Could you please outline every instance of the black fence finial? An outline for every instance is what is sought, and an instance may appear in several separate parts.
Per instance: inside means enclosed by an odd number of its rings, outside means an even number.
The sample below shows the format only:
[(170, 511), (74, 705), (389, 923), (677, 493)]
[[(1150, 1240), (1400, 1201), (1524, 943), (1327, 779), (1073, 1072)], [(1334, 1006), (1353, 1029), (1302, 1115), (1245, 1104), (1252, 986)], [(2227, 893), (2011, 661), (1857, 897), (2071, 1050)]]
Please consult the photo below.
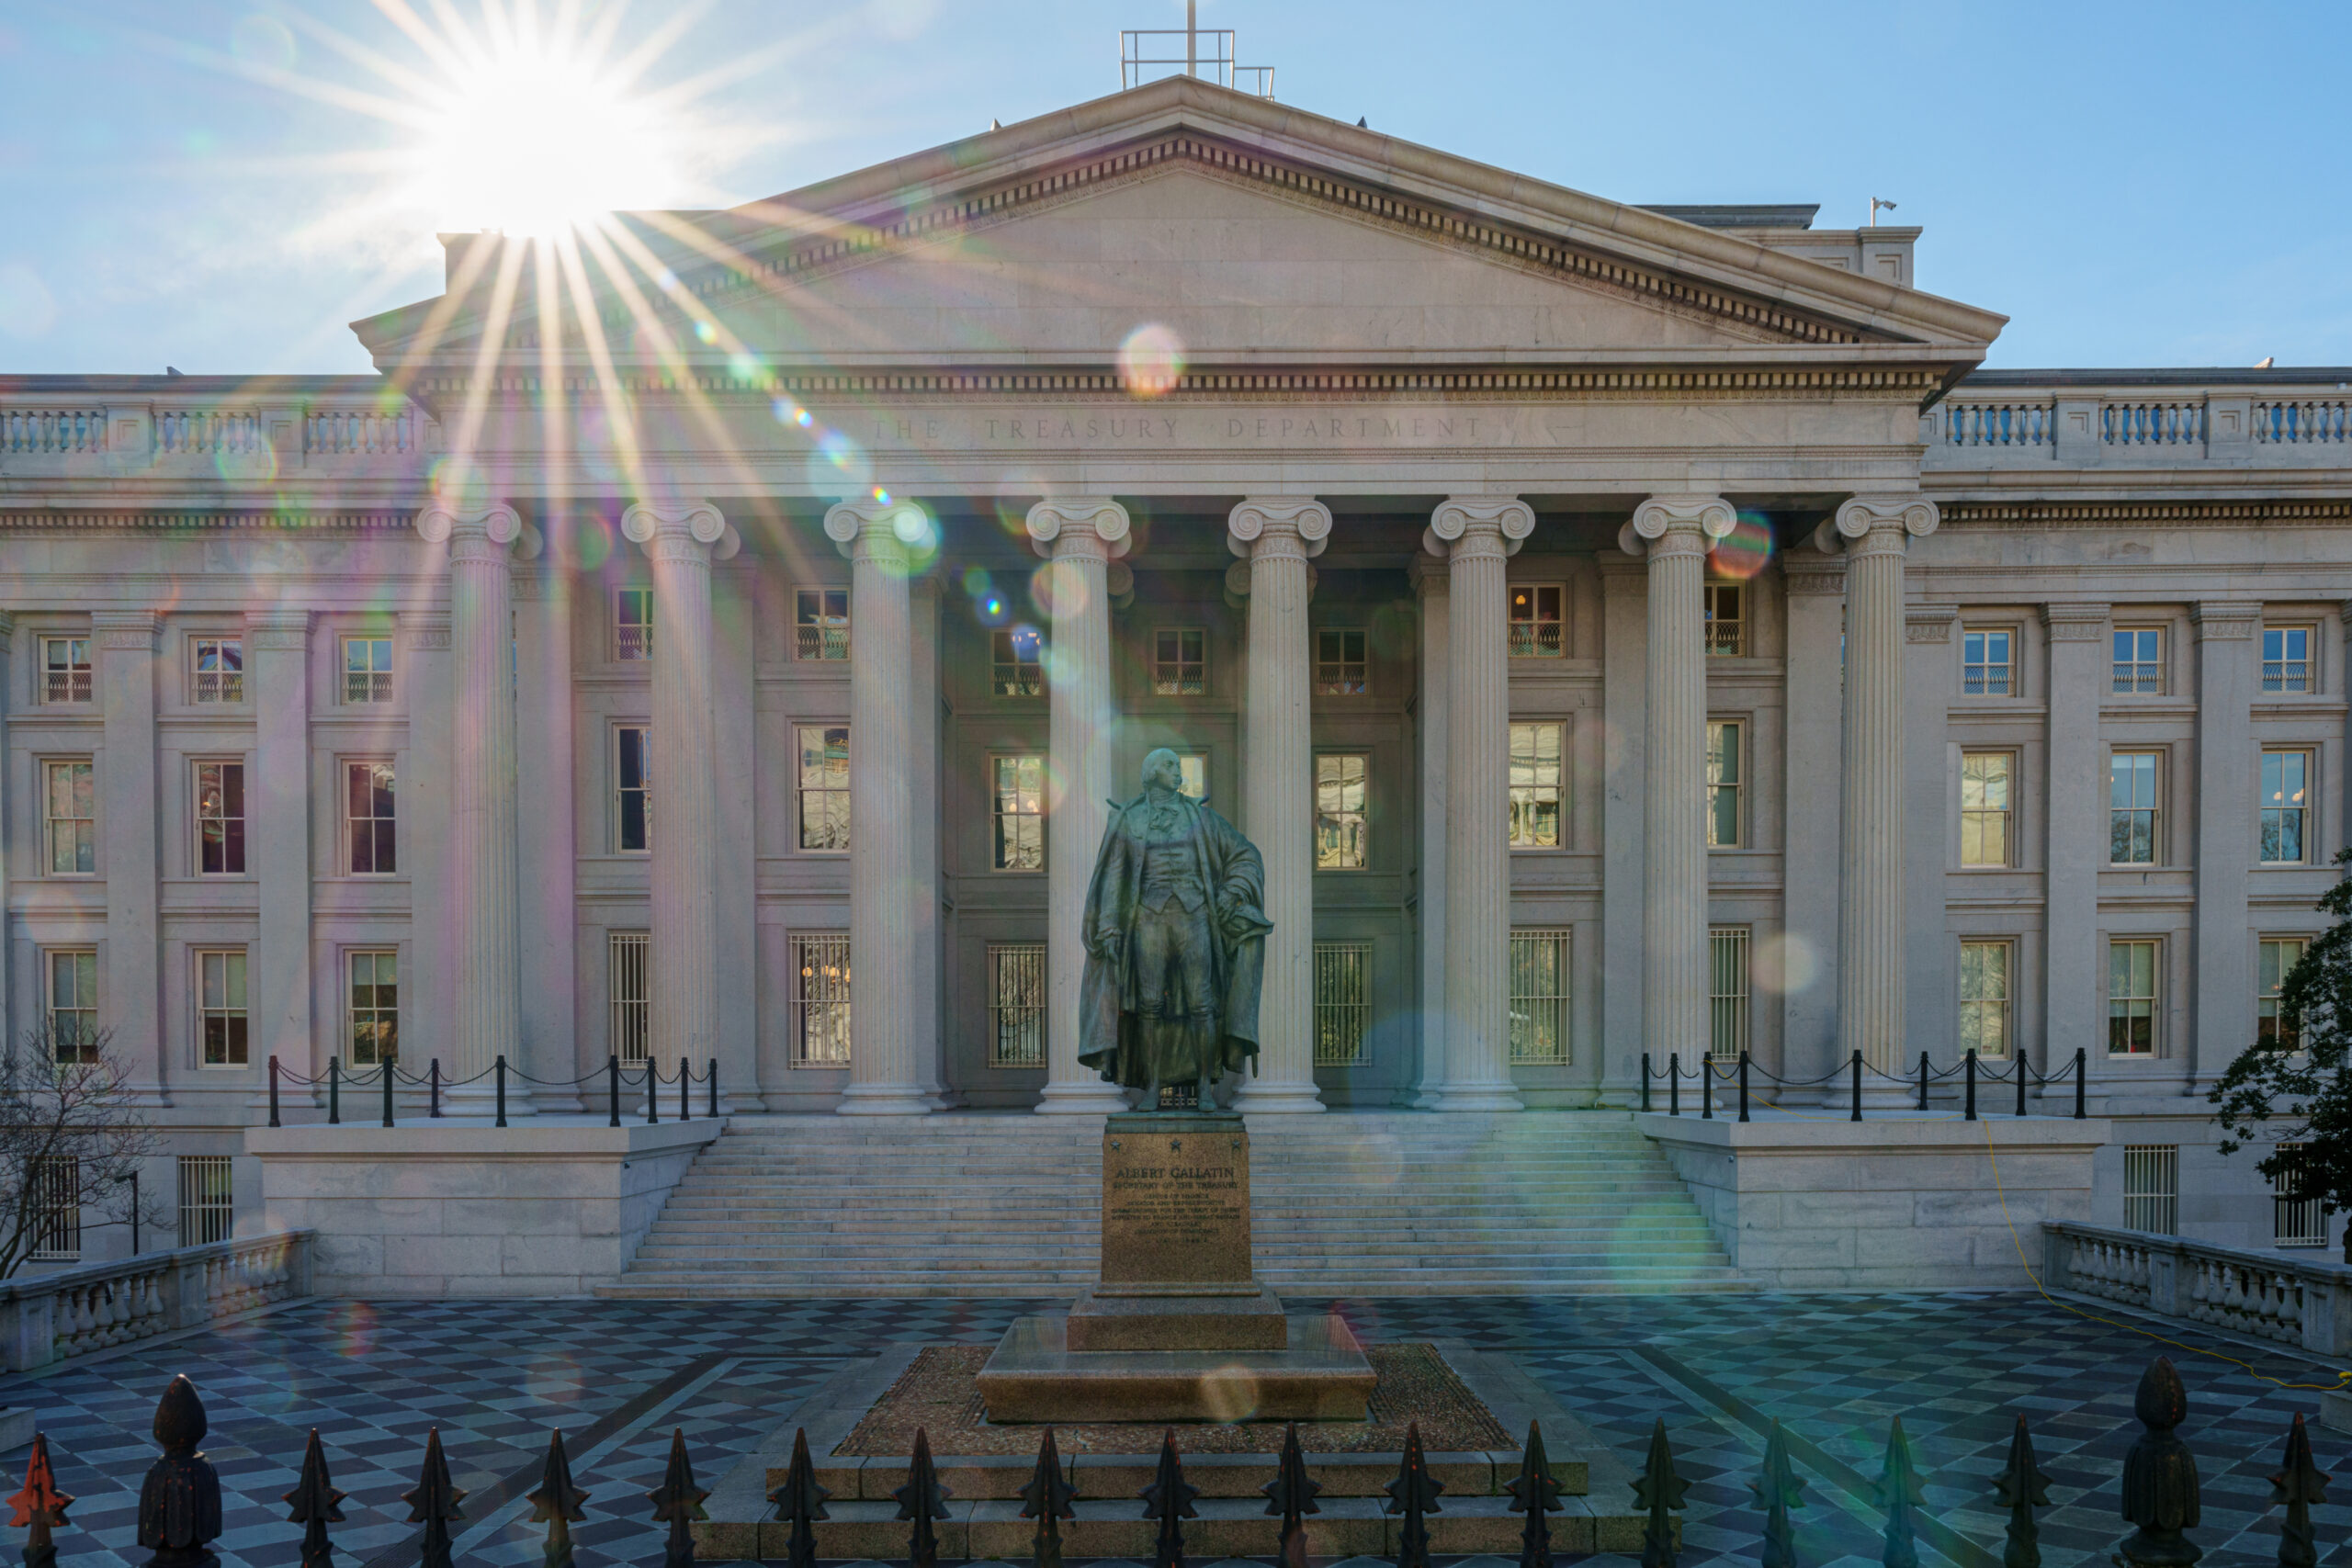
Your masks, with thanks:
[(311, 1430), (297, 1487), (284, 1495), (283, 1500), (289, 1506), (288, 1521), (305, 1527), (300, 1559), (301, 1568), (331, 1568), (334, 1551), (327, 1526), (345, 1521), (339, 1506), (346, 1494), (334, 1487), (318, 1428)]
[(695, 1549), (692, 1523), (708, 1517), (704, 1504), (710, 1493), (696, 1484), (682, 1428), (675, 1427), (662, 1484), (645, 1495), (653, 1506), (651, 1516), (655, 1522), (666, 1525), (664, 1568), (694, 1568)]
[(1181, 1520), (1198, 1517), (1193, 1504), (1199, 1490), (1185, 1482), (1171, 1427), (1166, 1429), (1153, 1481), (1139, 1495), (1145, 1506), (1143, 1517), (1159, 1524), (1152, 1568), (1185, 1568), (1184, 1547)]
[(1679, 1553), (1671, 1512), (1682, 1508), (1690, 1483), (1677, 1473), (1665, 1423), (1661, 1417), (1654, 1427), (1643, 1473), (1634, 1481), (1635, 1506), (1645, 1516), (1641, 1562), (1644, 1568), (1676, 1568)]
[(2278, 1558), (2281, 1568), (2315, 1568), (2319, 1559), (2310, 1511), (2312, 1506), (2325, 1502), (2325, 1484), (2330, 1476), (2315, 1466), (2302, 1415), (2295, 1414), (2280, 1473), (2271, 1476), (2272, 1502), (2285, 1505)]
[(1806, 1506), (1799, 1495), (1804, 1482), (1793, 1472), (1781, 1423), (1775, 1419), (1770, 1432), (1760, 1474), (1750, 1485), (1765, 1516), (1761, 1558), (1762, 1568), (1797, 1568), (1794, 1527), (1789, 1510)]
[(769, 1495), (769, 1500), (778, 1507), (780, 1518), (790, 1526), (786, 1560), (789, 1568), (812, 1568), (816, 1561), (814, 1523), (831, 1517), (825, 1506), (831, 1493), (816, 1482), (805, 1429), (797, 1430), (793, 1455), (785, 1483)]
[(1562, 1510), (1558, 1485), (1550, 1473), (1539, 1424), (1532, 1420), (1526, 1441), (1520, 1475), (1505, 1484), (1512, 1499), (1508, 1510), (1524, 1514), (1520, 1568), (1551, 1568), (1552, 1557), (1546, 1515)]
[(1882, 1562), (1883, 1568), (1919, 1568), (1915, 1535), (1914, 1510), (1925, 1503), (1922, 1483), (1909, 1451), (1899, 1416), (1892, 1420), (1882, 1475), (1874, 1486), (1877, 1503), (1887, 1511)]
[(459, 1506), (467, 1492), (453, 1485), (436, 1427), (430, 1428), (418, 1485), (401, 1496), (412, 1507), (408, 1522), (425, 1525), (421, 1546), (420, 1568), (452, 1568), (450, 1522), (465, 1518)]
[(1322, 1487), (1310, 1477), (1298, 1438), (1295, 1421), (1286, 1425), (1284, 1442), (1273, 1480), (1259, 1489), (1269, 1499), (1265, 1514), (1281, 1517), (1276, 1560), (1281, 1568), (1307, 1568), (1307, 1548), (1303, 1517), (1321, 1511), (1315, 1498)]
[(945, 1502), (949, 1492), (938, 1482), (925, 1428), (917, 1427), (907, 1482), (891, 1495), (899, 1505), (897, 1519), (912, 1521), (908, 1559), (911, 1568), (936, 1568), (940, 1550), (934, 1522), (950, 1517)]
[(23, 1489), (8, 1500), (13, 1512), (12, 1525), (29, 1529), (21, 1560), (24, 1568), (53, 1568), (58, 1557), (51, 1532), (55, 1528), (72, 1523), (65, 1513), (75, 1498), (58, 1490), (44, 1433), (36, 1431)]
[(2003, 1557), (2004, 1568), (2041, 1568), (2038, 1523), (2033, 1509), (2048, 1506), (2048, 1476), (2040, 1471), (2026, 1419), (2021, 1414), (2017, 1418), (2012, 1442), (2003, 1471), (1994, 1479), (1999, 1502), (2010, 1515)]
[(2135, 1394), (2134, 1414), (2146, 1428), (2127, 1451), (2121, 1486), (2122, 1517), (2139, 1528), (2118, 1545), (2115, 1559), (2120, 1568), (2186, 1568), (2202, 1557), (2202, 1550), (2188, 1540), (2184, 1532), (2200, 1523), (2200, 1491), (2194, 1457), (2174, 1431), (2187, 1415), (2186, 1391), (2169, 1359), (2159, 1356), (2147, 1368)]
[(544, 1568), (573, 1568), (573, 1549), (569, 1524), (585, 1519), (582, 1506), (590, 1495), (573, 1482), (560, 1429), (550, 1431), (550, 1441), (539, 1487), (526, 1497), (534, 1506), (530, 1522), (546, 1524), (548, 1531), (542, 1553)]
[(184, 1374), (175, 1376), (158, 1403), (152, 1435), (164, 1452), (150, 1468), (141, 1487), (137, 1517), (137, 1543), (153, 1551), (147, 1568), (218, 1568), (218, 1556), (209, 1547), (222, 1530), (220, 1491), (217, 1471), (198, 1449), (208, 1430), (206, 1412), (193, 1385)]
[(1396, 1568), (1430, 1568), (1430, 1533), (1424, 1516), (1442, 1511), (1438, 1499), (1445, 1485), (1429, 1472), (1416, 1422), (1409, 1422), (1399, 1472), (1385, 1488), (1389, 1500), (1384, 1509), (1390, 1516), (1403, 1515)]
[(1019, 1517), (1037, 1521), (1033, 1540), (1033, 1568), (1063, 1568), (1060, 1521), (1075, 1517), (1074, 1501), (1077, 1492), (1063, 1471), (1052, 1427), (1046, 1427), (1032, 1479), (1019, 1490), (1023, 1504)]

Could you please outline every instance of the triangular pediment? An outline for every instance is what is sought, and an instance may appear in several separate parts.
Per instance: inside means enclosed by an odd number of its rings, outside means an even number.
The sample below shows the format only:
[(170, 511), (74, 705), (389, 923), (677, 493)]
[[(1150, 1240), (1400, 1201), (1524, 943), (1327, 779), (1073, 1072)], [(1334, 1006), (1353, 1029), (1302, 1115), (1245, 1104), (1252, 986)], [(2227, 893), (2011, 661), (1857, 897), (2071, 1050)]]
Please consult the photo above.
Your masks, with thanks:
[[(1758, 243), (1533, 181), (1184, 78), (1177, 78), (724, 213), (632, 215), (628, 243), (597, 248), (647, 276), (668, 273), (669, 296), (641, 280), (601, 291), (606, 351), (629, 363), (743, 354), (783, 367), (1109, 367), (1128, 334), (1148, 323), (1172, 332), (1196, 373), (1213, 367), (1611, 364), (1921, 350), (1928, 359), (1978, 359), (2002, 318), (1770, 250)], [(473, 356), (487, 276), (471, 290), (356, 324), (381, 364)], [(538, 357), (541, 325), (526, 304), (509, 319), (507, 348)]]

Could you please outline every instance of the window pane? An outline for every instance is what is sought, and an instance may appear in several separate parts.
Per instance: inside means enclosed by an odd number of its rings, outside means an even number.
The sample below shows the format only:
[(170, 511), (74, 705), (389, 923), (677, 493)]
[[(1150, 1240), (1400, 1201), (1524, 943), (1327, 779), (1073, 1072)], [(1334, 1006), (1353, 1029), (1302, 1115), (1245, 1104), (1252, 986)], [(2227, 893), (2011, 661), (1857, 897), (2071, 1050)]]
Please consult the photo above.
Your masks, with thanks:
[(1368, 864), (1367, 820), (1368, 758), (1361, 755), (1318, 755), (1316, 759), (1316, 815), (1317, 868), (1321, 869), (1363, 869)]

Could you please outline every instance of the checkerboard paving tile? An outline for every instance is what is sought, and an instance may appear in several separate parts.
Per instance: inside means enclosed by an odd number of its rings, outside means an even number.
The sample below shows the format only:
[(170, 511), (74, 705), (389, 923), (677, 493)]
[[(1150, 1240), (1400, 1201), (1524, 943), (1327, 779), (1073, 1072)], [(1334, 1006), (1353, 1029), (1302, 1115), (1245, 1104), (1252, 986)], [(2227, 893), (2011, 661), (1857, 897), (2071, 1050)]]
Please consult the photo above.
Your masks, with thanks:
[[(2189, 1440), (2203, 1474), (2205, 1568), (2248, 1568), (2275, 1561), (2277, 1516), (2267, 1501), (2292, 1413), (2306, 1415), (2320, 1466), (2337, 1472), (2344, 1503), (2316, 1510), (2324, 1550), (2352, 1532), (2352, 1442), (2316, 1425), (2317, 1393), (2274, 1385), (2331, 1381), (2304, 1359), (2099, 1309), (2100, 1322), (2030, 1295), (1949, 1292), (1848, 1296), (1421, 1299), (1334, 1303), (1367, 1338), (1454, 1338), (1510, 1354), (1638, 1469), (1653, 1422), (1665, 1418), (1689, 1490), (1684, 1562), (1698, 1567), (1758, 1561), (1761, 1527), (1749, 1491), (1772, 1419), (1785, 1424), (1808, 1505), (1794, 1516), (1806, 1568), (1854, 1568), (1879, 1562), (1881, 1517), (1871, 1498), (1891, 1418), (1900, 1416), (1928, 1486), (1923, 1562), (1998, 1568), (2005, 1521), (1990, 1492), (2018, 1413), (2029, 1416), (2054, 1506), (2043, 1513), (2043, 1555), (2051, 1568), (2103, 1564), (2120, 1533), (2116, 1477), (2134, 1434), (2131, 1395), (2149, 1358), (2169, 1351), (2190, 1391)], [(991, 1342), (1015, 1316), (1061, 1303), (920, 1301), (702, 1303), (563, 1302), (304, 1303), (187, 1338), (0, 1381), (0, 1404), (32, 1404), (50, 1437), (62, 1484), (80, 1497), (60, 1547), (74, 1562), (144, 1562), (133, 1544), (137, 1485), (155, 1450), (146, 1436), (157, 1396), (174, 1371), (196, 1380), (212, 1423), (206, 1449), (223, 1476), (226, 1568), (274, 1568), (298, 1561), (300, 1531), (283, 1519), (308, 1428), (322, 1430), (347, 1518), (334, 1535), (354, 1565), (413, 1562), (406, 1508), (428, 1427), (439, 1427), (458, 1483), (473, 1493), (458, 1539), (460, 1562), (518, 1568), (537, 1561), (543, 1530), (525, 1522), (550, 1425), (564, 1429), (575, 1477), (592, 1495), (575, 1535), (581, 1568), (657, 1562), (662, 1546), (643, 1495), (660, 1481), (673, 1428), (683, 1428), (707, 1488), (843, 1362), (888, 1343)]]

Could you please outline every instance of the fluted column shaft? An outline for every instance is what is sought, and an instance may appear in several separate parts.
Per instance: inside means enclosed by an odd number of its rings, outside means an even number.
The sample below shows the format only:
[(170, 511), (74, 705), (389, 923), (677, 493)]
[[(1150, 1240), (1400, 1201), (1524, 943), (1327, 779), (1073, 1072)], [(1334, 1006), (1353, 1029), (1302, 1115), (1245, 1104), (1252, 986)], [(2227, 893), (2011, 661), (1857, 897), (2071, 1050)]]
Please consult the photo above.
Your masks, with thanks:
[(1439, 1111), (1505, 1111), (1522, 1104), (1510, 1076), (1508, 959), (1510, 937), (1508, 555), (1532, 528), (1532, 510), (1513, 499), (1453, 498), (1437, 509), (1429, 532), (1448, 562), (1449, 606), (1445, 877), (1445, 1032), (1443, 1080), (1423, 1095), (1423, 1104)]
[(928, 521), (910, 503), (875, 503), (836, 505), (827, 516), (826, 530), (851, 558), (851, 874), (852, 1055), (849, 1081), (838, 1109), (842, 1114), (924, 1114), (932, 1110), (915, 1053), (913, 979), (914, 900), (917, 897), (909, 779), (912, 763), (910, 557), (902, 528), (917, 537)]
[(701, 1070), (718, 1048), (717, 921), (714, 889), (718, 853), (712, 682), (713, 645), (710, 568), (712, 547), (725, 536), (724, 517), (707, 503), (670, 507), (640, 502), (625, 513), (624, 530), (648, 555), (653, 594), (650, 796), (650, 1050), (655, 1063), (672, 1071), (682, 1055)]
[(1109, 561), (1128, 539), (1128, 516), (1118, 503), (1101, 498), (1057, 498), (1033, 506), (1026, 525), (1035, 545), (1048, 555), (1047, 598), (1052, 618), (1046, 667), (1048, 680), (1050, 776), (1047, 824), (1047, 1080), (1035, 1110), (1046, 1113), (1100, 1114), (1127, 1108), (1122, 1091), (1080, 1062), (1081, 984), (1087, 957), (1082, 918), (1087, 890), (1106, 822), (1108, 798), (1133, 793), (1113, 777), (1113, 750), (1118, 719), (1111, 685)]
[(1729, 532), (1736, 516), (1728, 504), (1711, 497), (1661, 497), (1643, 503), (1628, 530), (1627, 547), (1647, 556), (1644, 949), (1644, 1042), (1657, 1069), (1676, 1055), (1686, 1068), (1703, 1059), (1709, 1044), (1707, 805), (1706, 765), (1707, 706), (1702, 577), (1710, 543)]
[(1924, 501), (1880, 502), (1857, 498), (1841, 505), (1833, 527), (1845, 541), (1847, 570), (1840, 887), (1843, 903), (1838, 964), (1840, 1053), (1848, 1058), (1858, 1049), (1871, 1067), (1899, 1076), (1908, 1066), (1904, 944), (1903, 712), (1905, 631), (1904, 567), (1908, 537), (1933, 531), (1935, 509)]
[(1450, 573), (1444, 565), (1426, 553), (1415, 557), (1410, 578), (1419, 604), (1419, 694), (1414, 713), (1419, 775), (1417, 881), (1420, 1061), (1416, 1106), (1435, 1109), (1447, 1076), (1447, 840), (1451, 819), (1450, 777), (1452, 690), (1450, 676), (1451, 623)]
[(1235, 1104), (1249, 1113), (1322, 1111), (1313, 1071), (1313, 935), (1314, 795), (1310, 703), (1308, 555), (1329, 536), (1330, 514), (1320, 503), (1306, 498), (1253, 498), (1235, 508), (1227, 522), (1232, 546), (1250, 561), (1244, 829), (1261, 851), (1265, 873), (1265, 912), (1273, 929), (1265, 940), (1257, 1074), (1244, 1084)]
[[(454, 681), (447, 854), (454, 979), (448, 1054), (442, 1069), (450, 1079), (468, 1079), (489, 1071), (501, 1055), (515, 1064), (520, 1042), (520, 976), (512, 588), (508, 552), (522, 532), (519, 515), (505, 506), (458, 513), (428, 506), (417, 522), (426, 539), (448, 544), (450, 579), (450, 645)], [(470, 1098), (481, 1098), (486, 1083), (467, 1086)]]

